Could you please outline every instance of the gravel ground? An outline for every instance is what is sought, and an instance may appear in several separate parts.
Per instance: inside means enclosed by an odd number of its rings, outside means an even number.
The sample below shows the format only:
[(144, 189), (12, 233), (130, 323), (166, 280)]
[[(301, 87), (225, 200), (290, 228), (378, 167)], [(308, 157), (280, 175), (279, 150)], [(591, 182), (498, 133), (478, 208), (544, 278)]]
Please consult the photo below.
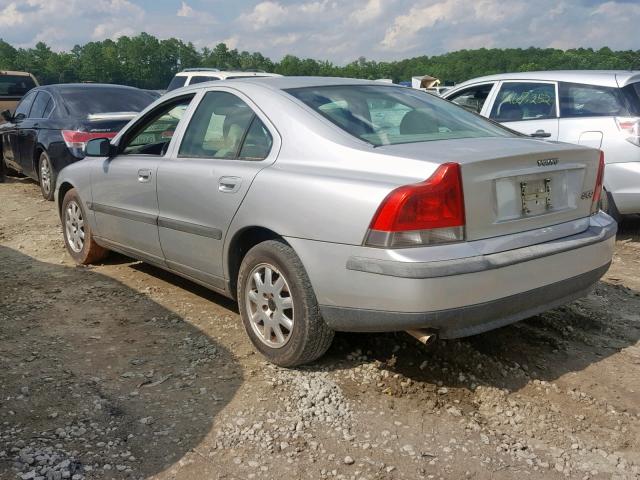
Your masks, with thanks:
[(273, 367), (254, 352), (242, 329), (236, 307), (227, 299), (155, 268), (115, 254), (104, 265), (76, 268), (64, 250), (59, 222), (53, 204), (42, 200), (36, 185), (25, 179), (11, 179), (0, 189), (0, 479), (266, 479), (285, 478), (334, 479), (492, 479), (521, 478), (640, 479), (640, 219), (628, 220), (619, 234), (613, 267), (588, 298), (498, 331), (458, 341), (441, 341), (427, 349), (404, 333), (377, 335), (340, 334), (326, 357), (314, 365), (292, 371)]

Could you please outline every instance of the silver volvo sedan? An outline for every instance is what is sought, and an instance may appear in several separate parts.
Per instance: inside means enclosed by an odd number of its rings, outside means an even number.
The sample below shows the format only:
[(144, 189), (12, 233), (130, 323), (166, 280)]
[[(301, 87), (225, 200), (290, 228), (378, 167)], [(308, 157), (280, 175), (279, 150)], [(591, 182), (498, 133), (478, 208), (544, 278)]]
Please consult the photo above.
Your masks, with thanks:
[(453, 338), (471, 335), (509, 324), (584, 296), (611, 265), (616, 223), (598, 208), (605, 164), (600, 150), (525, 137), (437, 97), (403, 87), (350, 79), (285, 77), (219, 81), (176, 90), (156, 101), (111, 140), (97, 138), (87, 144), (87, 158), (64, 169), (58, 178), (56, 192), (67, 251), (80, 264), (98, 262), (111, 250), (148, 262), (236, 299), (247, 334), (257, 349), (276, 365), (293, 366), (318, 359), (329, 347), (335, 331), (376, 332), (410, 330), (415, 336)]

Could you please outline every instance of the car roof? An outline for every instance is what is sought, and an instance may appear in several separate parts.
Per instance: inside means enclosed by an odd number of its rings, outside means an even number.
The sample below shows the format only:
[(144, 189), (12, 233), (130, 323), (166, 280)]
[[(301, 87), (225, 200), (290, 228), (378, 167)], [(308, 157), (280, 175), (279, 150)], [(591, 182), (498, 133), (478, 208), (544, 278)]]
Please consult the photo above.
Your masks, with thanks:
[(640, 71), (626, 70), (559, 70), (557, 71), (539, 71), (497, 74), (475, 78), (456, 85), (455, 89), (457, 90), (461, 87), (473, 84), (492, 81), (507, 80), (528, 80), (551, 81), (557, 81), (588, 84), (613, 87), (621, 87), (633, 82), (640, 81)]
[(133, 90), (137, 90), (144, 91), (134, 87), (129, 86), (114, 84), (92, 83), (68, 83), (64, 84), (55, 84), (43, 86), (39, 87), (40, 90), (47, 90), (63, 92), (81, 90), (102, 89), (107, 88), (112, 89)]
[(205, 69), (199, 70), (193, 69), (195, 70), (187, 70), (179, 72), (175, 75), (180, 77), (197, 76), (206, 76), (217, 77), (224, 79), (230, 76), (237, 77), (253, 77), (258, 76), (263, 77), (280, 76), (279, 74), (255, 71), (221, 71), (213, 69)]
[(23, 76), (28, 77), (32, 76), (30, 73), (21, 71), (16, 71), (0, 70), (0, 76), (8, 75), (15, 76)]

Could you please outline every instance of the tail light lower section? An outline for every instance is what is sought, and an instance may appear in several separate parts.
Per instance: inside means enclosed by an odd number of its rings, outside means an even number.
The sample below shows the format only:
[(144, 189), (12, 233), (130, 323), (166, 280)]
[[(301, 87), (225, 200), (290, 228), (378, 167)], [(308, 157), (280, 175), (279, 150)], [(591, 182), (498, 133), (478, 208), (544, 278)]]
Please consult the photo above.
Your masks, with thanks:
[(591, 213), (594, 214), (598, 212), (600, 207), (600, 202), (603, 191), (603, 182), (605, 166), (604, 156), (604, 152), (600, 151), (599, 165), (596, 180), (596, 184), (594, 190), (594, 194), (592, 200)]
[(618, 127), (623, 134), (627, 135), (626, 140), (635, 145), (640, 146), (640, 118), (636, 117), (616, 117), (616, 122)]
[(461, 172), (459, 163), (447, 163), (440, 166), (430, 178), (420, 183), (402, 186), (389, 193), (378, 209), (371, 223), (365, 242), (367, 246), (387, 248), (401, 248), (464, 241), (465, 214)]
[(90, 140), (98, 138), (106, 138), (110, 139), (115, 137), (118, 132), (90, 132), (75, 130), (62, 130), (62, 135), (66, 145), (74, 156), (83, 158), (86, 145)]

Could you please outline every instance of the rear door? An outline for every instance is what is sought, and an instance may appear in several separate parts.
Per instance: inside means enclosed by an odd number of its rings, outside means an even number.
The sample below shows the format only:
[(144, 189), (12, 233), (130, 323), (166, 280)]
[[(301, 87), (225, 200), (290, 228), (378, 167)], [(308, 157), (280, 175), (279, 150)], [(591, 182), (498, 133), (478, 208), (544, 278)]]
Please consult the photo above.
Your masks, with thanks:
[(549, 140), (558, 140), (559, 129), (557, 84), (553, 82), (525, 81), (502, 81), (489, 113), (490, 118), (526, 135)]
[(92, 183), (93, 199), (90, 209), (94, 211), (97, 227), (97, 235), (106, 240), (113, 246), (132, 253), (153, 263), (163, 264), (163, 256), (158, 236), (158, 227), (157, 172), (159, 164), (166, 153), (174, 132), (193, 98), (194, 94), (169, 100), (158, 106), (144, 116), (125, 133), (119, 142), (119, 153), (115, 156), (96, 163), (92, 173)]
[(180, 144), (173, 145), (174, 152), (160, 164), (158, 173), (159, 231), (160, 241), (168, 267), (215, 287), (224, 288), (224, 277), (222, 255), (224, 238), (233, 217), (257, 173), (275, 160), (279, 146), (277, 135), (267, 119), (248, 98), (231, 89), (220, 88), (205, 93), (182, 135)]

